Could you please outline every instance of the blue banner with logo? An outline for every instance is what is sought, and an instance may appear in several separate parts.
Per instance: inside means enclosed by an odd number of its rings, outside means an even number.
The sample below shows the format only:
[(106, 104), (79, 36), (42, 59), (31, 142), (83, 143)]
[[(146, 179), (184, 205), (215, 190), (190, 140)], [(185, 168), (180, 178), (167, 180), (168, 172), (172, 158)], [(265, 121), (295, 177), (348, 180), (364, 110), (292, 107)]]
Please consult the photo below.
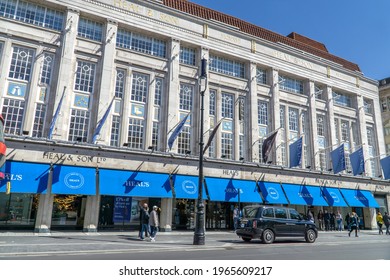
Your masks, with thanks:
[[(174, 187), (175, 195), (176, 198), (183, 199), (197, 199), (198, 197), (198, 193), (199, 177), (182, 175), (172, 175), (171, 178), (172, 183)], [(207, 197), (204, 186), (203, 185), (202, 198), (206, 201)]]
[(302, 205), (317, 206), (329, 206), (325, 199), (321, 191), (320, 187), (306, 185), (284, 184), (283, 182), (282, 186), (286, 194), (290, 204)]
[(251, 181), (231, 179), (211, 178), (205, 178), (206, 182), (211, 201), (239, 202), (246, 202), (261, 203), (263, 202), (257, 187), (255, 181)]
[(333, 169), (334, 174), (336, 174), (346, 169), (345, 155), (344, 148), (344, 144), (341, 144), (340, 146), (331, 152), (331, 156)]
[(172, 198), (172, 193), (169, 176), (168, 174), (154, 173), (121, 170), (103, 169), (99, 169), (99, 180), (100, 194), (103, 195), (129, 196), (142, 197)]
[(340, 192), (339, 189), (335, 188), (326, 187), (322, 187), (322, 191), (325, 198), (329, 205), (330, 206), (342, 207), (346, 207), (348, 206)]
[(12, 161), (8, 161), (2, 166), (1, 171), (5, 174), (5, 178), (2, 180), (0, 180), (0, 192), (6, 192), (6, 188), (7, 182), (10, 182), (10, 193), (38, 193), (45, 194), (47, 190), (49, 171), (50, 173), (50, 165), (46, 164), (33, 163)]
[(96, 195), (96, 168), (91, 168), (74, 166), (58, 165), (54, 165), (53, 167), (52, 194), (87, 195)]
[(340, 189), (340, 190), (344, 197), (350, 207), (365, 207), (378, 208), (381, 206), (379, 206), (371, 192), (365, 190), (353, 189)]
[(289, 153), (290, 159), (289, 157), (290, 164), (290, 168), (293, 167), (299, 166), (301, 165), (302, 151), (302, 143), (303, 137), (300, 137), (300, 138), (289, 146)]
[(288, 202), (286, 196), (285, 196), (281, 186), (280, 183), (276, 183), (259, 181), (258, 184), (259, 185), (262, 196), (265, 202), (271, 204), (288, 204)]
[(360, 148), (349, 155), (353, 173), (354, 176), (359, 175), (365, 172), (364, 158), (363, 153), (363, 147)]

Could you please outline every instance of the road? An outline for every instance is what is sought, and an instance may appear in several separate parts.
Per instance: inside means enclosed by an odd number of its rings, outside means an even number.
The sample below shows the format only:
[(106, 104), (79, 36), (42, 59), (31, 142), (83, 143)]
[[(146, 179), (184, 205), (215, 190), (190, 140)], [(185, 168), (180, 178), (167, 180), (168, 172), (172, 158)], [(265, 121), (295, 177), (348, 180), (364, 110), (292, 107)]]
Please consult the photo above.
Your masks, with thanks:
[(192, 245), (193, 237), (193, 232), (159, 232), (155, 243), (137, 240), (137, 232), (104, 232), (87, 234), (79, 232), (53, 232), (49, 235), (35, 235), (31, 233), (14, 233), (0, 232), (0, 260), (148, 260), (152, 259), (157, 260), (390, 260), (390, 235), (378, 235), (376, 231), (361, 231), (358, 237), (348, 237), (347, 232), (320, 232), (318, 238), (314, 244), (308, 244), (303, 239), (277, 240), (272, 244), (266, 245), (256, 240), (249, 243), (244, 242), (231, 231), (221, 232), (206, 232), (206, 245)]

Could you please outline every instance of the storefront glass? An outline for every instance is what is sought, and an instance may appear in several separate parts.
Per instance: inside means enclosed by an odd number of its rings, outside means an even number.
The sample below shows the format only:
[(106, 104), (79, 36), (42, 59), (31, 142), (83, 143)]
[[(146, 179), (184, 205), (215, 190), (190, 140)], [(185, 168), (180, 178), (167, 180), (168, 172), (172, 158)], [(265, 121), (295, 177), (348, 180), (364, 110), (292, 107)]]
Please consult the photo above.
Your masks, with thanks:
[(16, 193), (7, 194), (3, 193), (0, 193), (0, 227), (6, 227), (4, 228), (15, 227), (23, 227), (32, 228), (34, 227), (37, 210), (38, 203), (39, 199), (39, 195)]

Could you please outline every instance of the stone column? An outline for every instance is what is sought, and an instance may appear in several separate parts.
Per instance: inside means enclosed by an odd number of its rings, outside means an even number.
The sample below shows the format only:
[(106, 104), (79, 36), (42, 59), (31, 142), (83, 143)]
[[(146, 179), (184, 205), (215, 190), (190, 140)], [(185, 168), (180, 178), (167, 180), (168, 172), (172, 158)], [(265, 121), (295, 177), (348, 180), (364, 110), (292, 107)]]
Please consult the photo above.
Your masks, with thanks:
[(161, 204), (160, 223), (160, 228), (162, 232), (168, 232), (172, 231), (172, 221), (173, 199), (169, 198), (162, 198), (161, 200)]
[(99, 192), (100, 188), (99, 183), (99, 172), (97, 167), (96, 172), (96, 195), (94, 196), (87, 196), (86, 206), (85, 213), (83, 228), (83, 232), (97, 232), (98, 225), (99, 219), (100, 203), (100, 199), (101, 197)]
[(334, 124), (335, 124), (334, 108), (334, 101), (332, 87), (328, 86), (327, 85), (325, 94), (327, 105), (328, 121), (326, 125), (328, 134), (327, 132), (329, 142), (326, 146), (325, 152), (328, 164), (327, 168), (331, 168), (330, 152), (333, 150), (335, 145), (337, 144), (336, 139), (336, 128)]
[(250, 127), (246, 128), (249, 133), (247, 142), (249, 146), (250, 155), (249, 153), (250, 158), (244, 160), (258, 162), (260, 161), (259, 140), (259, 136), (258, 113), (258, 109), (257, 86), (257, 66), (254, 62), (250, 62), (250, 73), (248, 82), (249, 86), (249, 91), (247, 95), (248, 112), (245, 117), (248, 117), (248, 122), (245, 124)]
[[(268, 134), (273, 131), (280, 127), (280, 110), (279, 87), (279, 76), (278, 69), (272, 69), (271, 82), (271, 93), (270, 108), (270, 112), (272, 112), (272, 123), (270, 131), (268, 131)], [(280, 133), (278, 133), (274, 144), (274, 148), (275, 152), (274, 156), (272, 156), (273, 164), (278, 165), (282, 165), (282, 153), (280, 148), (281, 142), (281, 138)], [(288, 110), (286, 106), (286, 115)], [(275, 147), (279, 147), (277, 150)]]
[(53, 206), (54, 196), (51, 192), (52, 188), (52, 183), (53, 171), (51, 166), (50, 171), (48, 177), (48, 183), (47, 190), (46, 194), (40, 194), (38, 208), (34, 230), (35, 233), (50, 233), (51, 224), (52, 218)]
[[(316, 170), (320, 167), (320, 158), (318, 152), (317, 154), (318, 149), (317, 134), (317, 117), (316, 98), (315, 85), (314, 81), (310, 80), (308, 85), (309, 89), (309, 105), (308, 116), (309, 120), (307, 122), (308, 126), (309, 124), (310, 134), (310, 139), (307, 139), (307, 143), (310, 143), (311, 148), (307, 151), (311, 155), (310, 161), (312, 168)], [(315, 155), (314, 157), (312, 156)]]
[[(98, 92), (99, 96), (95, 99), (102, 101), (97, 104), (97, 110), (93, 113), (97, 115), (96, 124), (92, 126), (92, 130), (91, 137), (93, 134), (98, 121), (102, 118), (111, 102), (115, 94), (115, 87), (113, 84), (116, 71), (114, 61), (115, 57), (116, 45), (117, 23), (108, 19), (106, 26), (106, 32), (104, 41), (103, 46), (103, 56), (100, 63), (101, 67), (100, 68), (101, 76), (99, 88)], [(97, 139), (96, 143), (102, 143), (105, 145), (110, 145), (110, 129), (109, 120), (112, 118), (108, 118), (103, 126)], [(99, 76), (98, 72), (96, 76)]]
[[(46, 119), (46, 128), (49, 130), (51, 119), (50, 115), (53, 115), (59, 103), (65, 88), (66, 88), (65, 96), (63, 101), (61, 110), (62, 114), (59, 115), (53, 132), (53, 139), (60, 139), (65, 137), (69, 129), (69, 118), (71, 117), (63, 112), (69, 112), (72, 95), (74, 79), (75, 65), (75, 47), (77, 39), (77, 30), (79, 18), (79, 11), (71, 9), (68, 9), (64, 32), (62, 38), (61, 46), (62, 46), (60, 57), (55, 58), (60, 62), (59, 68), (57, 88), (55, 94), (51, 94), (48, 103), (48, 117)], [(47, 135), (48, 131), (44, 134)]]
[(361, 143), (363, 146), (363, 156), (365, 160), (364, 165), (365, 163), (365, 174), (367, 175), (371, 175), (371, 162), (369, 159), (370, 157), (368, 143), (367, 133), (366, 118), (364, 110), (364, 103), (363, 98), (360, 93), (359, 93), (356, 98), (357, 108), (358, 108), (357, 113), (358, 124), (360, 132), (361, 139)]

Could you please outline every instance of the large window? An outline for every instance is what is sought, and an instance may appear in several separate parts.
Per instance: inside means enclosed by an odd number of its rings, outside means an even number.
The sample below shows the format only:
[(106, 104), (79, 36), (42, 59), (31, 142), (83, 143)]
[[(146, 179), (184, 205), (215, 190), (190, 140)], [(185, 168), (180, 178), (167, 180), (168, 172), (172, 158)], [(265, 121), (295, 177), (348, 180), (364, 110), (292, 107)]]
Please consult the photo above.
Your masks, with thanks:
[[(180, 85), (179, 108), (179, 115), (181, 120), (188, 114), (192, 112), (193, 100), (194, 90), (194, 86), (189, 84), (181, 83)], [(178, 137), (178, 153), (182, 154), (186, 154), (186, 153), (191, 151), (191, 129), (192, 117), (190, 116), (184, 126), (181, 132)]]
[(257, 66), (256, 73), (256, 78), (257, 84), (267, 84), (267, 74), (266, 70), (262, 69), (258, 67)]
[(11, 62), (9, 74), (9, 78), (26, 81), (29, 81), (32, 69), (32, 64), (34, 53), (35, 52), (31, 49), (20, 47), (15, 46), (13, 49), (12, 59)]
[(181, 47), (180, 50), (180, 63), (196, 66), (195, 58), (196, 60), (196, 53), (195, 49), (190, 48), (186, 47)]
[(243, 63), (225, 58), (219, 57), (214, 55), (210, 55), (210, 60), (209, 67), (210, 71), (214, 71), (219, 73), (224, 74), (235, 77), (244, 78), (245, 76), (245, 67), (244, 63)]
[(234, 95), (226, 93), (222, 93), (222, 99), (221, 97), (222, 105), (222, 118), (224, 118), (222, 127), (221, 150), (221, 156), (228, 159), (233, 159), (234, 153), (233, 146), (234, 148), (234, 133)]
[(160, 57), (166, 57), (166, 42), (152, 37), (127, 31), (123, 29), (118, 29), (117, 39), (116, 43), (116, 47), (128, 49), (147, 54)]
[(289, 77), (280, 75), (280, 89), (290, 92), (302, 94), (304, 93), (303, 88), (303, 81)]
[[(210, 124), (210, 128), (209, 137), (210, 137), (214, 127), (215, 127), (216, 123), (216, 98), (217, 92), (215, 89), (211, 89), (209, 92), (209, 99), (210, 97), (209, 104), (209, 110)], [(212, 157), (216, 157), (215, 142), (216, 144), (216, 136), (215, 136), (212, 141), (209, 148), (209, 156)]]
[(68, 139), (69, 141), (78, 142), (86, 142), (90, 116), (89, 111), (85, 110), (72, 109), (71, 116), (70, 127)]
[(155, 149), (159, 149), (160, 137), (161, 136), (160, 129), (161, 107), (162, 109), (162, 100), (164, 96), (164, 80), (161, 78), (156, 77), (155, 80), (154, 104), (153, 117), (152, 138), (152, 147)]
[(78, 32), (78, 36), (92, 40), (96, 41), (101, 42), (102, 40), (103, 25), (101, 23), (84, 18), (80, 17), (79, 19)]
[(22, 124), (24, 113), (25, 104), (24, 100), (18, 100), (6, 98), (5, 97), (3, 107), (2, 114), (5, 120), (5, 125), (4, 132), (8, 134), (20, 135), (21, 133)]
[(43, 6), (28, 2), (19, 0), (0, 0), (0, 17), (8, 18), (30, 24), (59, 31), (63, 29), (64, 18), (64, 14), (62, 12), (47, 8)]
[(123, 101), (123, 97), (125, 93), (126, 73), (126, 71), (120, 68), (116, 69), (115, 93), (115, 101), (114, 111), (112, 119), (111, 128), (110, 145), (118, 147), (120, 144), (119, 139), (120, 141), (121, 119), (122, 121), (121, 112), (121, 106)]
[(351, 97), (347, 95), (337, 92), (332, 92), (334, 103), (338, 105), (347, 107), (351, 107), (352, 105)]

